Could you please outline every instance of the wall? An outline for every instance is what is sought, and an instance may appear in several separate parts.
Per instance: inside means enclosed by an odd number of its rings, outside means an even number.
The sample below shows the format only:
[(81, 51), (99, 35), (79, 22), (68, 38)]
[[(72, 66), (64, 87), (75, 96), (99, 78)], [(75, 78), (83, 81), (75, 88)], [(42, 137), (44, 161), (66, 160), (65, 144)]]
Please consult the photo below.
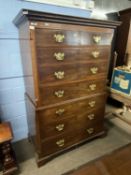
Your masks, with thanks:
[(126, 8), (131, 8), (131, 1), (125, 0), (96, 0), (95, 2), (96, 6), (96, 10), (97, 9), (101, 11), (104, 11), (106, 13), (118, 11)]
[(19, 44), (19, 38), (17, 29), (12, 22), (12, 21), (17, 14), (22, 8), (33, 9), (41, 11), (70, 15), (75, 16), (87, 17), (89, 16), (89, 12), (84, 10), (68, 8), (53, 6), (51, 5), (41, 4), (26, 2), (19, 0), (1, 0), (0, 3), (0, 116), (3, 122), (4, 121), (10, 121), (12, 125), (13, 129), (14, 137), (14, 141), (16, 141), (27, 137), (27, 133), (28, 131), (27, 127), (26, 114), (25, 106), (24, 93), (25, 89), (24, 86), (23, 77), (26, 75), (23, 75), (20, 55)]
[[(106, 19), (104, 20), (108, 19), (109, 16), (107, 16), (104, 14), (115, 12), (117, 12), (123, 9), (130, 8), (131, 6), (131, 1), (126, 0), (122, 1), (124, 0), (95, 0), (95, 10), (94, 8), (92, 15), (91, 13), (91, 18), (100, 19)], [(113, 16), (113, 14), (111, 14), (109, 19), (117, 20), (118, 19), (114, 17), (116, 16)]]

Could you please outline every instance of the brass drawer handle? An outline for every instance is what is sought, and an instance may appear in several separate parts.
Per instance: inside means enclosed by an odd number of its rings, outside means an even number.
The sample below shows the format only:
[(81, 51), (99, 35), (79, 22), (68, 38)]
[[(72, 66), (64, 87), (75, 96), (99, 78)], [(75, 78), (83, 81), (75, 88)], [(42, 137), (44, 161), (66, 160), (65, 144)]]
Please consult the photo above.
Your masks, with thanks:
[(55, 95), (59, 98), (63, 97), (64, 95), (64, 90), (58, 90), (60, 91), (55, 91)]
[(64, 129), (65, 124), (64, 126), (64, 124), (60, 124), (56, 126), (56, 130), (59, 131), (65, 130)]
[(57, 61), (63, 61), (64, 59), (65, 54), (63, 53), (57, 52), (59, 53), (54, 53), (54, 57), (55, 57)]
[(65, 109), (58, 109), (57, 111), (56, 109), (56, 114), (60, 116), (61, 115), (65, 112)]
[(87, 129), (88, 134), (93, 134), (94, 132), (94, 128), (91, 128)]
[(94, 120), (95, 116), (94, 114), (89, 114), (88, 117), (89, 120)]
[(93, 58), (98, 58), (100, 54), (100, 52), (98, 51), (93, 51), (92, 54)]
[(92, 101), (88, 103), (90, 107), (94, 107), (96, 103), (95, 101)]
[(54, 74), (57, 79), (63, 79), (64, 77), (64, 73), (65, 75), (64, 71), (57, 71), (59, 72), (55, 72)]
[(97, 35), (93, 36), (93, 41), (97, 44), (99, 44), (101, 40), (101, 36)]
[(93, 67), (91, 68), (90, 69), (90, 70), (92, 74), (96, 74), (98, 71), (98, 67)]
[(65, 140), (63, 139), (59, 140), (56, 142), (56, 144), (58, 147), (63, 147), (65, 143)]
[(96, 84), (90, 84), (89, 86), (89, 90), (93, 91), (96, 90)]
[(63, 34), (55, 34), (54, 37), (56, 42), (61, 43), (64, 41), (65, 37)]

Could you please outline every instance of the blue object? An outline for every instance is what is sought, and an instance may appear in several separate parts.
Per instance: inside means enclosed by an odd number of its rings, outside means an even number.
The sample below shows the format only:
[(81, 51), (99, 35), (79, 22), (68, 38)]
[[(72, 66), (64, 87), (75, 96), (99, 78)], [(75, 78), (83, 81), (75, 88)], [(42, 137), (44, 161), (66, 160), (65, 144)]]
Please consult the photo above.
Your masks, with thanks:
[(115, 68), (113, 73), (111, 85), (111, 90), (118, 91), (116, 92), (120, 93), (130, 96), (131, 94), (131, 72), (129, 71), (122, 70)]

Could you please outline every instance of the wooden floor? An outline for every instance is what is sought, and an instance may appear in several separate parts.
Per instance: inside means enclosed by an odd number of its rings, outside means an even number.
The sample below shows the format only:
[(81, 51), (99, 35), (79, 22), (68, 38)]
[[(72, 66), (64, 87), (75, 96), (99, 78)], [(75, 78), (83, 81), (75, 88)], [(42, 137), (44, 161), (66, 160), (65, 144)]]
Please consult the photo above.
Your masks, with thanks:
[(78, 169), (68, 173), (65, 175), (131, 175), (131, 144), (128, 145), (123, 148), (121, 148), (118, 150), (113, 152), (108, 155), (104, 156), (101, 158), (91, 162), (79, 168)]

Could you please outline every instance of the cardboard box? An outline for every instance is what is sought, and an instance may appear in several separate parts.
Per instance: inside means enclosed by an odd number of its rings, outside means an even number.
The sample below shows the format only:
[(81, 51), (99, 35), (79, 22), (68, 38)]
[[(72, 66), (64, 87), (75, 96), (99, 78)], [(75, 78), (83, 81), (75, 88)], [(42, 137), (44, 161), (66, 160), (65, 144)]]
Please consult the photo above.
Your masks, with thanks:
[(112, 91), (116, 91), (118, 93), (125, 94), (123, 95), (131, 96), (131, 70), (126, 67), (119, 67), (114, 69), (111, 83), (111, 89)]

